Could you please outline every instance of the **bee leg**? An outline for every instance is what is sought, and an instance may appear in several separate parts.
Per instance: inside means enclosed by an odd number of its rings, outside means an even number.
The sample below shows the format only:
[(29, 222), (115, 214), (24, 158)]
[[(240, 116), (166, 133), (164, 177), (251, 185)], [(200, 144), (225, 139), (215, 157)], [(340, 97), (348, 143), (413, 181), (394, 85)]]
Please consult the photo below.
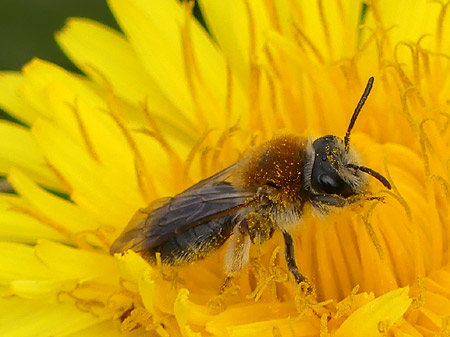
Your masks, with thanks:
[(297, 284), (304, 282), (308, 283), (308, 281), (306, 277), (299, 272), (295, 259), (294, 247), (293, 240), (292, 236), (287, 232), (284, 231), (283, 233), (285, 244), (285, 256), (286, 260), (289, 270), (292, 274), (294, 277)]
[(224, 292), (232, 287), (233, 287), (233, 283), (235, 278), (234, 276), (226, 276), (226, 277), (220, 289), (220, 293), (224, 293)]
[(228, 241), (229, 241), (225, 256), (225, 271), (228, 278), (232, 278), (237, 274), (238, 274), (243, 267), (248, 264), (251, 241), (247, 230), (248, 226), (245, 218), (242, 222), (233, 229), (233, 233)]

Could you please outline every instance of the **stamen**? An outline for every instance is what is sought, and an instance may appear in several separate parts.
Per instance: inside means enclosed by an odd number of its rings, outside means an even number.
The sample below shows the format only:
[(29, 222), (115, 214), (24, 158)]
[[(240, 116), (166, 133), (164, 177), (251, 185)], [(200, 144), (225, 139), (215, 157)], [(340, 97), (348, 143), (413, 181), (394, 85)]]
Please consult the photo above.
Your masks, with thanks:
[(448, 316), (442, 317), (442, 326), (440, 335), (444, 337), (450, 336), (450, 315)]
[(150, 172), (147, 167), (144, 159), (131, 133), (122, 117), (119, 100), (117, 96), (116, 96), (110, 83), (104, 75), (94, 67), (90, 67), (93, 71), (97, 73), (103, 82), (107, 96), (106, 102), (108, 106), (108, 112), (124, 136), (132, 152), (134, 153), (137, 176), (138, 186), (144, 199), (148, 201), (153, 199), (156, 194), (156, 189), (153, 181), (151, 178)]
[(200, 161), (201, 175), (204, 177), (206, 177), (210, 175), (209, 172), (207, 156), (212, 150), (212, 147), (208, 146), (207, 146), (202, 149), (201, 154), (199, 159)]
[(320, 318), (320, 332), (319, 337), (330, 337), (331, 335), (328, 330), (328, 325), (329, 317), (330, 317), (328, 313), (324, 313)]
[(352, 290), (349, 296), (344, 299), (340, 302), (336, 304), (336, 310), (335, 319), (338, 319), (345, 316), (345, 315), (349, 315), (353, 310), (354, 302), (354, 298), (357, 294), (359, 292), (360, 286), (356, 285)]
[(212, 130), (210, 129), (204, 132), (197, 141), (191, 149), (185, 161), (184, 168), (184, 176), (185, 180), (187, 178), (195, 156), (200, 150), (201, 146), (208, 136)]
[(249, 99), (250, 105), (249, 109), (250, 111), (250, 115), (254, 117), (251, 120), (251, 129), (256, 129), (260, 128), (263, 124), (261, 118), (259, 102), (260, 100), (260, 79), (261, 71), (259, 66), (252, 61), (250, 65), (250, 70), (249, 93)]
[(377, 325), (378, 331), (382, 336), (387, 337), (388, 335), (389, 330), (392, 325), (390, 321), (386, 320), (378, 322), (378, 327)]
[(408, 107), (407, 101), (408, 101), (407, 97), (409, 92), (413, 90), (413, 88), (410, 88), (406, 90), (405, 91), (401, 97), (402, 105), (402, 111), (406, 117), (412, 129), (417, 132), (419, 142), (424, 162), (424, 167), (427, 178), (430, 174), (430, 170), (429, 161), (426, 149), (426, 145), (424, 139), (420, 130), (420, 128), (413, 119)]
[(274, 72), (275, 76), (279, 79), (281, 79), (281, 73), (279, 68), (275, 61), (272, 53), (268, 44), (266, 44), (264, 48), (264, 51), (266, 55), (266, 58), (270, 67), (270, 69)]
[(414, 82), (418, 88), (419, 86), (420, 88), (420, 72), (419, 67), (420, 69), (419, 62), (418, 51), (412, 43), (408, 42), (400, 41), (396, 46), (395, 51), (396, 55), (395, 56), (397, 59), (398, 55), (397, 57), (398, 50), (400, 46), (404, 46), (408, 48), (411, 54), (413, 69)]
[(255, 59), (256, 61), (256, 31), (255, 22), (252, 11), (251, 10), (250, 5), (248, 0), (245, 0), (244, 3), (246, 7), (248, 19), (248, 21), (249, 27), (248, 25), (249, 32), (248, 30), (249, 36), (249, 47), (250, 65)]
[(79, 130), (85, 145), (88, 152), (91, 156), (96, 162), (99, 162), (99, 157), (95, 150), (95, 149), (89, 136), (79, 112), (78, 107), (78, 101), (76, 98), (75, 101), (73, 105), (68, 103), (66, 103), (69, 108), (73, 111), (77, 124)]
[(412, 307), (415, 309), (419, 309), (422, 308), (425, 302), (425, 290), (424, 278), (422, 275), (418, 275), (417, 278), (417, 283), (419, 292), (416, 298), (413, 299)]
[(286, 126), (286, 122), (283, 117), (285, 117), (284, 113), (285, 109), (280, 109), (278, 108), (277, 97), (277, 92), (275, 84), (276, 82), (272, 77), (268, 71), (265, 72), (266, 75), (269, 92), (269, 96), (270, 104), (272, 111), (272, 115), (274, 119), (275, 125), (274, 125), (276, 129), (284, 128)]
[(374, 230), (373, 226), (369, 220), (373, 213), (373, 211), (376, 206), (379, 202), (380, 201), (374, 201), (369, 207), (367, 211), (362, 217), (365, 227), (370, 239), (372, 242), (379, 256), (382, 261), (385, 261), (385, 258), (383, 249), (377, 235)]
[(255, 117), (251, 119), (251, 128), (256, 129), (261, 128), (262, 123), (259, 105), (260, 101), (261, 69), (257, 63), (256, 46), (256, 29), (255, 22), (251, 8), (248, 0), (245, 0), (244, 3), (246, 7), (248, 19), (249, 41), (249, 66), (250, 70), (249, 77), (249, 106), (250, 114)]
[(143, 112), (153, 132), (151, 132), (148, 130), (142, 130), (141, 132), (150, 136), (156, 140), (163, 148), (167, 155), (169, 159), (172, 172), (172, 183), (173, 187), (180, 186), (182, 177), (179, 173), (180, 169), (184, 166), (180, 157), (175, 151), (166, 139), (163, 133), (160, 129), (156, 120), (153, 118), (152, 114), (148, 111), (146, 106), (142, 106)]
[[(62, 303), (65, 301), (63, 296), (67, 296), (67, 298), (73, 299), (77, 308), (81, 311), (91, 313), (94, 317), (99, 317), (102, 312), (106, 307), (105, 303), (99, 300), (95, 299), (86, 299), (79, 296), (75, 295), (75, 291), (81, 287), (77, 285), (73, 290), (69, 291), (62, 291), (58, 292), (57, 296), (57, 300)], [(100, 309), (100, 312), (93, 311)]]
[(65, 237), (75, 245), (80, 248), (91, 251), (96, 250), (84, 240), (82, 240), (66, 228), (58, 223), (32, 209), (20, 205), (14, 204), (11, 200), (10, 202), (11, 206), (10, 209), (24, 214), (31, 217), (35, 219), (59, 233)]
[(280, 330), (278, 326), (274, 326), (272, 329), (272, 333), (273, 337), (282, 337), (282, 335)]
[(225, 130), (222, 133), (218, 140), (214, 149), (211, 161), (211, 165), (212, 167), (216, 167), (219, 157), (222, 152), (225, 142), (231, 138), (235, 132), (239, 130), (240, 129), (238, 125), (238, 123), (236, 123), (236, 124)]
[(228, 61), (226, 61), (226, 72), (227, 78), (226, 97), (225, 106), (226, 120), (226, 124), (224, 125), (229, 125), (231, 120), (232, 112), (232, 106), (233, 100), (232, 102), (233, 94), (233, 75), (231, 67)]
[(60, 171), (55, 168), (45, 156), (45, 164), (55, 175), (62, 186), (63, 191), (67, 192), (70, 195), (73, 189), (69, 182), (64, 178)]
[(334, 55), (329, 28), (328, 25), (325, 14), (325, 12), (323, 4), (323, 0), (318, 0), (319, 13), (321, 22), (322, 22), (323, 31), (330, 55), (330, 59), (334, 59)]
[(86, 239), (90, 236), (94, 237), (96, 239), (96, 243), (100, 243), (100, 248), (106, 252), (108, 252), (110, 248), (111, 244), (111, 243), (107, 238), (105, 234), (106, 232), (111, 233), (115, 232), (115, 227), (109, 226), (102, 226), (95, 230), (96, 231), (90, 230), (84, 231), (76, 233), (75, 236), (78, 240), (86, 242), (86, 244), (88, 244), (88, 240)]
[(197, 80), (201, 86), (202, 90), (206, 89), (205, 85), (201, 85), (204, 82), (199, 71), (195, 55), (191, 37), (190, 26), (192, 18), (192, 10), (194, 3), (193, 1), (187, 1), (185, 4), (185, 17), (183, 26), (181, 30), (182, 46), (183, 55), (186, 78), (192, 99), (194, 104), (194, 108), (197, 115), (198, 124), (200, 129), (204, 129), (206, 125), (206, 121), (204, 113), (203, 113), (198, 94), (201, 91), (196, 86), (195, 81)]
[[(272, 253), (269, 263), (269, 268), (267, 271), (264, 267), (259, 261), (254, 261), (253, 268), (255, 268), (257, 279), (257, 284), (254, 290), (247, 298), (252, 299), (256, 302), (260, 299), (264, 292), (266, 288), (277, 283), (282, 282), (286, 282), (288, 279), (288, 275), (286, 271), (276, 264), (276, 260), (281, 249), (280, 246), (277, 246)], [(274, 299), (276, 300), (276, 293), (272, 293), (275, 297)], [(276, 288), (272, 290), (276, 291)]]
[(144, 308), (133, 308), (129, 314), (121, 323), (120, 327), (122, 331), (126, 331), (128, 332), (140, 327), (141, 326), (146, 328), (154, 325), (153, 322), (152, 315)]
[(311, 50), (318, 61), (318, 62), (322, 64), (325, 63), (324, 58), (317, 47), (312, 43), (312, 42), (300, 28), (296, 23), (293, 23), (293, 26), (297, 34), (294, 36), (297, 43), (301, 48), (303, 45), (301, 41), (302, 39), (305, 43), (307, 47), (308, 46), (310, 50)]
[(449, 7), (450, 2), (447, 1), (444, 5), (444, 3), (440, 3), (442, 6), (442, 8), (438, 18), (436, 29), (436, 48), (438, 52), (442, 52), (442, 40), (445, 17), (447, 13), (448, 5)]
[(272, 24), (275, 29), (275, 31), (280, 32), (281, 30), (280, 22), (278, 14), (276, 5), (275, 4), (275, 0), (265, 0), (265, 3), (267, 8), (267, 12), (271, 21)]

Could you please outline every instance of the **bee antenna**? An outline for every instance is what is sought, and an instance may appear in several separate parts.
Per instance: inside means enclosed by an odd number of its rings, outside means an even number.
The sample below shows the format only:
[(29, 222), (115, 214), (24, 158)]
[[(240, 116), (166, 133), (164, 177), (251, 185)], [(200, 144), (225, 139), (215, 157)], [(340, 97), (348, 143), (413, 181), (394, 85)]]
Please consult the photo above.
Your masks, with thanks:
[(374, 77), (370, 77), (367, 84), (363, 94), (360, 99), (351, 118), (346, 134), (344, 140), (344, 147), (346, 152), (348, 152), (349, 148), (350, 135), (351, 131), (362, 108), (372, 88), (374, 80)]
[(368, 174), (372, 176), (381, 182), (387, 189), (391, 189), (391, 185), (387, 179), (384, 176), (377, 172), (369, 168), (364, 166), (360, 166), (353, 164), (348, 164), (347, 167), (354, 168), (355, 170), (359, 170)]

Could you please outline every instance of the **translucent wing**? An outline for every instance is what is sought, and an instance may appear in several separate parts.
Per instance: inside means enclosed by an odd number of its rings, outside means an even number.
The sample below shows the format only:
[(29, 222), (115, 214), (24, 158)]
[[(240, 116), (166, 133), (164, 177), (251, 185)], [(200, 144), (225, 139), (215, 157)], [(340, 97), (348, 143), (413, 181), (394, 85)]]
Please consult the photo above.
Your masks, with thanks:
[(111, 254), (131, 249), (138, 252), (154, 248), (193, 227), (215, 218), (235, 212), (247, 206), (247, 202), (254, 196), (253, 192), (239, 190), (226, 181), (232, 174), (235, 169), (234, 165), (200, 182), (172, 198), (157, 201), (147, 208), (138, 211), (123, 232), (111, 247)]

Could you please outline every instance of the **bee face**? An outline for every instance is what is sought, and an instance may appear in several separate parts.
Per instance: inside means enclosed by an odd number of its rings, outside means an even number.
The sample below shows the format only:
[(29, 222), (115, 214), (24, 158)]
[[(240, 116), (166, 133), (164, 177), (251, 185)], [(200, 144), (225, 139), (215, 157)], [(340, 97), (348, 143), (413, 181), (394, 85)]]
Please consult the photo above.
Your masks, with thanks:
[(368, 182), (367, 177), (357, 170), (352, 166), (358, 165), (358, 160), (356, 154), (352, 151), (346, 151), (343, 141), (338, 137), (330, 135), (316, 139), (312, 144), (313, 160), (310, 178), (310, 184), (312, 193), (323, 194), (336, 195), (343, 198), (347, 198), (362, 193)]

